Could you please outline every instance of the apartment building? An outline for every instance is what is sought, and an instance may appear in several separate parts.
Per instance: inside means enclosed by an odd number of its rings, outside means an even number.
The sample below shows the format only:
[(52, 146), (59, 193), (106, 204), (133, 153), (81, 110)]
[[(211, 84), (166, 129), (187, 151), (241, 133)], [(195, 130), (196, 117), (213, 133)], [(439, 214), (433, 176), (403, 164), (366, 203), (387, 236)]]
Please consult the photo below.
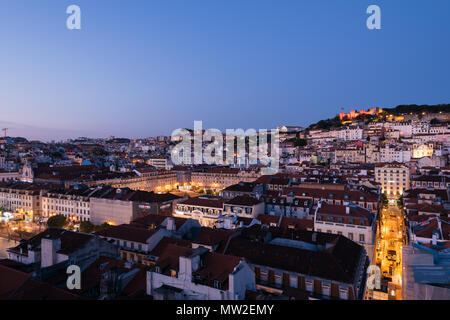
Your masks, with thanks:
[(385, 147), (380, 148), (380, 161), (384, 163), (393, 163), (391, 162), (405, 163), (411, 161), (411, 149), (407, 147), (389, 145), (383, 146)]
[(308, 136), (308, 140), (309, 140), (314, 143), (324, 143), (333, 141), (339, 138), (340, 135), (338, 130), (331, 130), (313, 129), (315, 130), (310, 130)]
[(448, 276), (448, 271), (450, 267), (450, 254), (446, 244), (435, 240), (426, 244), (415, 243), (403, 246), (402, 253), (402, 263), (403, 267), (402, 278), (402, 298), (405, 300), (447, 300), (450, 296), (450, 280)]
[(423, 121), (413, 121), (412, 124), (412, 135), (424, 134), (428, 134), (430, 129), (430, 122), (425, 120)]
[(6, 182), (4, 183), (0, 183), (0, 207), (12, 213), (16, 213), (27, 219), (33, 219), (41, 216), (41, 195), (49, 187), (42, 185), (35, 185), (27, 183), (17, 182)]
[(450, 177), (447, 175), (423, 175), (421, 176), (415, 177), (411, 179), (411, 188), (413, 189), (428, 188), (438, 190), (447, 190), (450, 186)]
[(357, 242), (365, 247), (369, 257), (373, 257), (375, 246), (376, 227), (377, 227), (375, 214), (368, 210), (354, 205), (335, 205), (324, 203), (320, 203), (316, 210), (314, 218), (314, 230), (318, 232), (324, 232), (341, 235), (345, 236), (351, 240)]
[(312, 207), (312, 201), (309, 199), (301, 199), (293, 197), (267, 197), (264, 199), (265, 203), (265, 214), (280, 216), (300, 218), (301, 219), (306, 219), (310, 218), (311, 211)]
[(220, 196), (226, 199), (231, 199), (237, 196), (244, 196), (242, 195), (252, 196), (256, 198), (258, 198), (262, 197), (264, 191), (263, 184), (250, 182), (242, 182), (242, 181), (237, 184), (228, 187), (222, 190), (221, 189)]
[(411, 137), (413, 133), (413, 126), (411, 122), (412, 121), (398, 121), (394, 122), (387, 122), (385, 123), (385, 127), (387, 130), (398, 131), (401, 137)]
[(43, 217), (50, 217), (56, 215), (64, 215), (68, 220), (76, 222), (90, 221), (95, 224), (100, 224), (105, 222), (116, 225), (130, 222), (139, 216), (145, 215), (153, 213), (158, 214), (171, 214), (173, 209), (174, 204), (182, 198), (169, 193), (161, 194), (150, 192), (132, 190), (127, 188), (121, 189), (112, 188), (108, 186), (101, 186), (89, 188), (87, 186), (79, 185), (68, 189), (58, 189), (49, 191), (42, 193), (41, 200), (42, 206), (41, 211)]
[(28, 265), (33, 264), (38, 264), (42, 268), (46, 268), (66, 262), (66, 263), (78, 265), (82, 269), (101, 256), (116, 258), (120, 256), (117, 247), (98, 236), (82, 233), (69, 231), (62, 229), (49, 228), (28, 240), (21, 242), (18, 246), (8, 249), (8, 259)]
[(145, 228), (134, 225), (127, 225), (111, 226), (95, 233), (97, 235), (116, 245), (120, 248), (120, 255), (123, 260), (141, 263), (144, 263), (149, 254), (164, 237), (170, 237), (175, 230), (175, 224), (172, 217), (172, 221), (169, 224), (168, 228), (150, 229)]
[(151, 270), (147, 272), (147, 294), (152, 296), (156, 300), (245, 300), (247, 290), (255, 290), (255, 277), (252, 270), (244, 260), (235, 256), (211, 252), (206, 248), (201, 246), (195, 249), (168, 244), (156, 262), (155, 266)]
[(359, 127), (352, 126), (348, 126), (338, 131), (339, 132), (339, 136), (338, 136), (340, 140), (349, 141), (359, 141), (363, 139), (363, 129)]
[(213, 227), (217, 225), (218, 219), (222, 216), (223, 212), (223, 205), (225, 201), (224, 199), (216, 197), (196, 197), (194, 198), (190, 198), (181, 202), (177, 204), (174, 214), (175, 217), (191, 218), (197, 220), (201, 226), (208, 227)]
[(0, 182), (17, 181), (21, 180), (22, 178), (22, 177), (21, 173), (17, 171), (17, 172), (6, 171), (2, 169), (0, 169)]
[(105, 185), (110, 185), (115, 188), (129, 188), (134, 190), (151, 191), (158, 192), (158, 193), (171, 191), (177, 188), (178, 184), (178, 175), (174, 172), (162, 170), (158, 170), (151, 168), (144, 168), (135, 171), (138, 177), (132, 177), (108, 180), (100, 180), (93, 183), (89, 184), (90, 186)]
[(169, 193), (163, 194), (159, 194), (152, 192), (133, 190), (126, 188), (121, 189), (104, 187), (98, 187), (96, 192), (91, 194), (90, 199), (90, 217), (92, 223), (98, 225), (106, 222), (113, 225), (127, 224), (139, 217), (154, 213), (159, 214), (171, 214), (177, 202), (182, 200), (182, 198)]
[(159, 157), (155, 158), (151, 158), (146, 161), (147, 164), (161, 170), (169, 170), (173, 167), (171, 166), (168, 159), (164, 157)]
[(73, 221), (91, 221), (90, 212), (90, 194), (93, 193), (93, 189), (75, 187), (70, 189), (54, 190), (46, 192), (42, 194), (42, 216), (47, 218), (56, 215), (62, 215)]
[(377, 163), (381, 162), (381, 158), (380, 149), (378, 146), (371, 144), (369, 144), (365, 146), (365, 163), (371, 163), (369, 164)]
[(365, 153), (363, 149), (361, 148), (337, 148), (335, 151), (334, 163), (340, 162), (349, 163), (365, 163)]
[(305, 219), (288, 217), (265, 214), (257, 217), (255, 222), (267, 227), (275, 227), (286, 228), (290, 230), (294, 230), (298, 231), (301, 230), (314, 231), (314, 221), (311, 219)]
[(400, 164), (377, 164), (375, 170), (375, 181), (381, 184), (382, 188), (382, 192), (386, 194), (390, 198), (398, 198), (403, 194), (404, 190), (408, 190), (410, 187), (410, 173), (409, 168), (404, 165)]
[(239, 196), (225, 202), (223, 208), (223, 215), (232, 216), (236, 216), (242, 218), (255, 218), (260, 214), (264, 214), (264, 202), (255, 198), (247, 196)]
[[(283, 197), (294, 197), (298, 199), (310, 199), (314, 206), (318, 206), (319, 202), (323, 201), (329, 204), (342, 205), (348, 205), (352, 203), (361, 207), (369, 210), (376, 214), (379, 211), (380, 195), (372, 192), (368, 192), (361, 190), (351, 190), (344, 185), (313, 185), (309, 187), (301, 185), (298, 187), (294, 187), (286, 188), (283, 193)], [(335, 188), (337, 187), (341, 187), (342, 189)]]
[(366, 272), (368, 264), (367, 255), (364, 247), (342, 236), (331, 234), (285, 228), (269, 227), (261, 225), (254, 225), (242, 230), (238, 236), (233, 237), (223, 253), (245, 258), (254, 272), (256, 280), (256, 287), (260, 290), (281, 295), (292, 291), (301, 292), (311, 299), (329, 299), (358, 300), (364, 298)]
[(278, 174), (274, 175), (264, 175), (259, 178), (254, 183), (263, 184), (267, 192), (268, 191), (282, 191), (282, 190), (290, 185), (290, 178), (287, 176), (283, 174)]
[(223, 189), (232, 185), (238, 184), (240, 182), (253, 182), (261, 176), (258, 170), (246, 170), (237, 168), (219, 167), (214, 168), (204, 169), (196, 171), (191, 171), (191, 182), (193, 186), (209, 189), (215, 190), (215, 191)]

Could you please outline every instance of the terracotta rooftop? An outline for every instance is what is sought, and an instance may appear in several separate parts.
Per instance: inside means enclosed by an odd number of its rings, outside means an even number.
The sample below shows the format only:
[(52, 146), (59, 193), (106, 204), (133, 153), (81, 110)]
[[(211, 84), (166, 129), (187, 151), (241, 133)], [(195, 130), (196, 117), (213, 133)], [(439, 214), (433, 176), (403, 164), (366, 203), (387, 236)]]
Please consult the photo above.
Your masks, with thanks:
[(41, 243), (42, 238), (51, 239), (61, 239), (61, 246), (57, 253), (59, 253), (68, 255), (78, 250), (83, 247), (91, 240), (96, 236), (93, 235), (70, 231), (62, 229), (50, 228), (27, 240), (15, 247), (8, 250), (10, 251), (27, 255), (29, 250), (36, 251), (40, 251)]
[(111, 226), (104, 229), (95, 233), (95, 234), (103, 237), (119, 239), (134, 242), (143, 243), (147, 243), (148, 239), (153, 236), (156, 230), (150, 230), (143, 228), (130, 225), (123, 224), (118, 226)]
[(343, 236), (319, 233), (308, 231), (288, 231), (292, 234), (286, 239), (292, 239), (309, 243), (318, 249), (312, 250), (295, 247), (272, 244), (266, 241), (269, 234), (274, 238), (289, 230), (282, 231), (281, 228), (270, 228), (266, 230), (256, 225), (244, 230), (241, 236), (232, 239), (225, 253), (237, 256), (243, 257), (248, 261), (253, 264), (304, 274), (346, 283), (353, 283), (356, 270), (358, 268), (363, 247)]
[(202, 197), (194, 197), (183, 201), (179, 204), (187, 205), (203, 207), (214, 208), (223, 208), (223, 205), (224, 201), (222, 198)]
[(225, 202), (225, 204), (229, 205), (248, 206), (253, 206), (263, 202), (261, 201), (263, 200), (258, 200), (255, 198), (248, 196), (238, 196), (234, 198)]
[(0, 300), (77, 300), (82, 298), (67, 291), (33, 279), (30, 277), (33, 275), (17, 270), (16, 270), (4, 265), (0, 265)]

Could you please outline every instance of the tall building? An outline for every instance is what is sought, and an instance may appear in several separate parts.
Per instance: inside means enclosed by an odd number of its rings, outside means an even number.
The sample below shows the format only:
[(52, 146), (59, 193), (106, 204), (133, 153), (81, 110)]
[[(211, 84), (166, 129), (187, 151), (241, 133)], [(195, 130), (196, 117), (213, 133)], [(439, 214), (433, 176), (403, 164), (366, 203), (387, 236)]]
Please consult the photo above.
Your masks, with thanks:
[(382, 187), (382, 192), (386, 194), (389, 197), (393, 198), (398, 197), (402, 195), (404, 190), (410, 189), (410, 177), (409, 168), (403, 165), (399, 164), (377, 164), (375, 171), (375, 178), (376, 182), (380, 183)]

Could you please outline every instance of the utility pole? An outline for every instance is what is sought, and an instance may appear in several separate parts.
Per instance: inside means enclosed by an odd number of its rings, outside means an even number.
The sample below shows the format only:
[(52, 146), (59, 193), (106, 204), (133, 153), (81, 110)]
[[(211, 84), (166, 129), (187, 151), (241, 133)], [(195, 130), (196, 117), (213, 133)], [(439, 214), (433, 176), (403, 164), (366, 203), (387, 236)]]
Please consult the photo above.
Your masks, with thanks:
[(7, 135), (7, 131), (10, 129), (8, 128), (3, 128), (2, 131), (4, 131), (4, 136), (6, 139)]

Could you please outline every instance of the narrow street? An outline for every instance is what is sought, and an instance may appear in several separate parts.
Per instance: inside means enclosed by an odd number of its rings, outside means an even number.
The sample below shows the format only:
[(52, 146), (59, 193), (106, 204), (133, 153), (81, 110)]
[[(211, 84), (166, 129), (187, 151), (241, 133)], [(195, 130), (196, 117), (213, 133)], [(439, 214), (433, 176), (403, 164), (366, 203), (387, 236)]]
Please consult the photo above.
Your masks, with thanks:
[(401, 300), (402, 272), (402, 252), (404, 233), (404, 221), (402, 212), (398, 207), (396, 202), (390, 202), (388, 207), (382, 210), (380, 219), (381, 223), (377, 236), (376, 259), (376, 264), (380, 267), (382, 280), (386, 281), (388, 284), (388, 296), (390, 300)]

